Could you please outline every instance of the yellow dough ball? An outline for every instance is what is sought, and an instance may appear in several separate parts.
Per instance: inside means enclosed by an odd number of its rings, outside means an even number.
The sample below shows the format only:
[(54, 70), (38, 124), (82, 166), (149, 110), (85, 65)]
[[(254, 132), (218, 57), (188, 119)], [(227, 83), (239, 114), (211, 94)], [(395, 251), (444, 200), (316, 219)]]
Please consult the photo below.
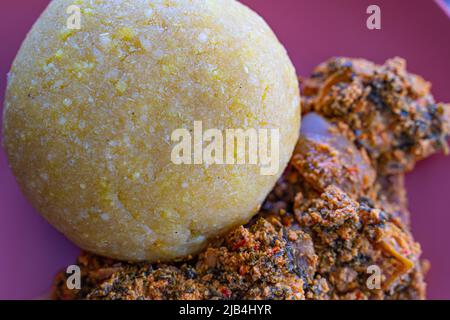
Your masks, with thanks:
[[(183, 258), (204, 248), (209, 240), (250, 219), (273, 186), (289, 160), (298, 137), (300, 121), (300, 98), (295, 70), (285, 51), (263, 19), (242, 4), (230, 0), (53, 0), (29, 33), (14, 62), (9, 76), (4, 114), (4, 144), (11, 167), (24, 193), (39, 212), (55, 227), (82, 248), (104, 256), (133, 261), (164, 261)], [(201, 123), (203, 132), (213, 128), (225, 133), (227, 129), (262, 129), (279, 130), (279, 165), (275, 174), (261, 174), (262, 163), (228, 164), (213, 163), (177, 164), (172, 157), (178, 141), (173, 140), (173, 133), (183, 128), (194, 134), (194, 122)], [(243, 154), (230, 149), (235, 160)]]

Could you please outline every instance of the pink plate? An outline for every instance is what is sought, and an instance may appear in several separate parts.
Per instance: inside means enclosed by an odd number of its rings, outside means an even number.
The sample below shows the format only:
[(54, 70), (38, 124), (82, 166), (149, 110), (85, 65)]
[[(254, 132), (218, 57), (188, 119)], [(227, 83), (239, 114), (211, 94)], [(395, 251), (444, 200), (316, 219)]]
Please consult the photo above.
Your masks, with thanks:
[[(394, 55), (407, 58), (409, 70), (416, 72), (432, 82), (434, 95), (438, 101), (450, 101), (449, 81), (450, 77), (450, 20), (443, 10), (444, 6), (429, 0), (388, 0), (384, 1), (350, 0), (242, 0), (264, 17), (273, 28), (286, 47), (300, 75), (308, 75), (314, 66), (332, 56), (362, 57), (381, 63)], [(27, 299), (36, 297), (47, 291), (56, 272), (74, 261), (79, 250), (44, 221), (23, 197), (7, 165), (4, 152), (0, 149), (0, 299)], [(437, 155), (420, 163), (407, 178), (414, 235), (422, 245), (424, 257), (431, 261), (432, 267), (427, 277), (428, 285), (428, 297), (434, 299), (450, 299), (450, 233), (447, 228), (450, 224), (450, 157)], [(49, 1), (45, 0), (2, 0), (0, 6), (0, 33), (2, 41), (0, 55), (0, 100), (3, 101), (7, 73), (14, 57), (27, 32)], [(382, 14), (382, 30), (371, 30), (366, 27), (366, 8), (375, 2), (380, 6)]]

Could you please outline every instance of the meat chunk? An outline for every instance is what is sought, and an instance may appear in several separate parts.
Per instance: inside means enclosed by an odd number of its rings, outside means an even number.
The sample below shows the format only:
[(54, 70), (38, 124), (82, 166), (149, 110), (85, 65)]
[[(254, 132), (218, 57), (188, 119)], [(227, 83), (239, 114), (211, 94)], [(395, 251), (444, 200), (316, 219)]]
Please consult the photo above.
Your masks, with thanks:
[(422, 159), (439, 150), (449, 153), (447, 141), (450, 131), (449, 119), (450, 105), (435, 102), (430, 92), (430, 84), (418, 76), (406, 72), (406, 62), (400, 58), (395, 58), (387, 61), (385, 65), (379, 66), (366, 60), (345, 58), (334, 58), (318, 66), (311, 77), (303, 81), (303, 94), (305, 103), (304, 112), (315, 111), (331, 121), (342, 122), (348, 125), (354, 132), (357, 145), (366, 149), (369, 155), (375, 162), (379, 171), (384, 174), (396, 174), (403, 173), (412, 169), (416, 161)]
[(318, 191), (323, 191), (327, 186), (336, 185), (355, 196), (364, 194), (373, 184), (376, 178), (376, 173), (372, 166), (365, 150), (360, 150), (354, 145), (353, 141), (348, 139), (344, 133), (351, 134), (351, 133), (335, 126), (319, 115), (313, 112), (305, 116), (302, 122), (302, 130), (300, 138), (297, 145), (296, 150), (291, 162), (295, 166), (306, 181)]
[[(416, 298), (423, 298), (425, 293), (425, 286), (423, 280), (419, 258), (420, 254), (420, 247), (413, 239), (407, 228), (396, 220), (391, 214), (374, 207), (365, 201), (357, 202), (353, 200), (344, 192), (336, 186), (329, 186), (319, 197), (308, 201), (299, 203), (295, 211), (295, 215), (300, 227), (308, 233), (313, 240), (315, 252), (319, 259), (315, 275), (327, 280), (330, 289), (327, 296), (332, 299), (346, 299), (350, 297), (360, 299), (395, 299), (405, 297)], [(368, 280), (372, 269), (379, 270), (380, 284), (378, 288), (369, 286)]]

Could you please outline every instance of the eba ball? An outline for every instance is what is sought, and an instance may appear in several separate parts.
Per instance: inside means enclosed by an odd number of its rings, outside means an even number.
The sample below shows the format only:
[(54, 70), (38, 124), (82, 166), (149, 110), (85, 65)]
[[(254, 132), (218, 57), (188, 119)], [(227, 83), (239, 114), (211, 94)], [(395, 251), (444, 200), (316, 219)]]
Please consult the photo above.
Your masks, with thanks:
[[(24, 193), (38, 211), (55, 227), (83, 249), (108, 257), (133, 261), (167, 261), (183, 258), (204, 248), (210, 240), (249, 220), (256, 212), (289, 161), (298, 136), (300, 120), (300, 100), (296, 72), (285, 50), (263, 19), (242, 4), (232, 0), (114, 0), (53, 0), (28, 34), (14, 62), (9, 75), (4, 113), (4, 146), (12, 169)], [(203, 164), (176, 164), (170, 159), (174, 145), (171, 134), (180, 127), (192, 130), (195, 121), (202, 121), (203, 131), (212, 128), (223, 130), (230, 128), (279, 129), (279, 169), (274, 175), (261, 175), (261, 165)]]

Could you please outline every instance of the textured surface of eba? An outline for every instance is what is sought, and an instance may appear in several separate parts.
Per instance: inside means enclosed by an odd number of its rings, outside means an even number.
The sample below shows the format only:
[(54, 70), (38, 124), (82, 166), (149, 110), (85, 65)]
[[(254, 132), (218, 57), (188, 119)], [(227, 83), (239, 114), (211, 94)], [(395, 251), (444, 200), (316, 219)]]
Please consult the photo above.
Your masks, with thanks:
[[(54, 0), (43, 14), (26, 39), (13, 65), (9, 77), (4, 120), (4, 143), (11, 166), (24, 192), (38, 210), (54, 225), (82, 248), (111, 257), (135, 260), (171, 259), (195, 252), (204, 246), (207, 239), (248, 221), (280, 175), (262, 177), (259, 166), (239, 165), (185, 166), (172, 164), (170, 158), (173, 145), (170, 141), (172, 130), (180, 128), (192, 129), (194, 120), (203, 121), (203, 129), (250, 128), (280, 128), (280, 174), (290, 157), (298, 135), (300, 113), (298, 85), (294, 69), (284, 49), (261, 18), (242, 5), (232, 0), (172, 0), (158, 1)], [(71, 3), (81, 7), (81, 30), (71, 30), (66, 28), (67, 8)]]

